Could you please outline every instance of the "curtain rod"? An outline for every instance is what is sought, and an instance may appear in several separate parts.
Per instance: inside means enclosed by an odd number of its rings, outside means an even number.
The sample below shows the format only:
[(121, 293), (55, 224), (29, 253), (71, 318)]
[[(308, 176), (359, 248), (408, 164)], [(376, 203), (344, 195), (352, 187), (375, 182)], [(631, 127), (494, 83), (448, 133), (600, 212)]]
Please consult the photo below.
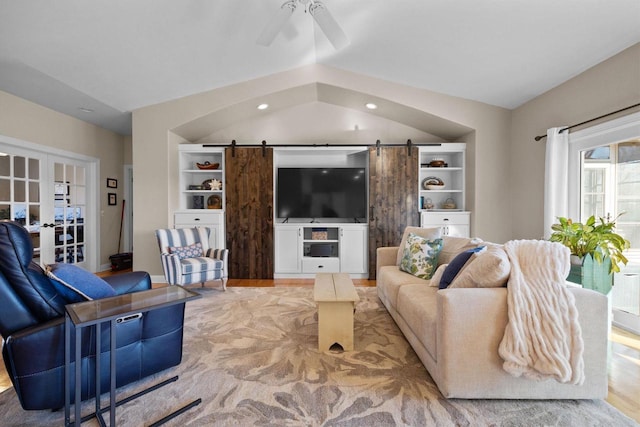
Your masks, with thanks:
[[(585, 124), (607, 117), (627, 110), (640, 106), (640, 102), (636, 104), (611, 112), (594, 118), (593, 118), (580, 123), (575, 124), (564, 128), (559, 131), (560, 133)], [(535, 141), (539, 141), (548, 136), (546, 135), (540, 135), (535, 137)]]

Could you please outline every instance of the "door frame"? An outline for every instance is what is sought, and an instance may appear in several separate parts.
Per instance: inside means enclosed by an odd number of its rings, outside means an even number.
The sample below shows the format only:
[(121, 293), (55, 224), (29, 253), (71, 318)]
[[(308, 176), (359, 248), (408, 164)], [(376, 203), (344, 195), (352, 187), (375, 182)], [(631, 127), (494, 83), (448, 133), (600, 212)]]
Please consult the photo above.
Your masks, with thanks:
[[(569, 186), (568, 190), (569, 202), (569, 217), (579, 218), (580, 212), (580, 152), (601, 146), (613, 144), (640, 137), (640, 112), (614, 119), (579, 131), (569, 133)], [(613, 325), (640, 335), (640, 316), (611, 307)], [(614, 274), (614, 284), (618, 280), (620, 275), (637, 276), (640, 272), (640, 265), (627, 265), (622, 272)], [(611, 294), (609, 300), (611, 305)]]
[[(85, 244), (88, 254), (85, 258), (86, 265), (86, 269), (93, 272), (96, 271), (99, 265), (100, 254), (98, 241), (100, 237), (100, 209), (98, 209), (99, 182), (98, 178), (100, 165), (100, 159), (93, 157), (35, 143), (0, 134), (0, 147), (7, 147), (7, 151), (13, 149), (20, 152), (29, 151), (49, 157), (49, 155), (61, 158), (65, 158), (86, 163), (86, 180), (87, 184), (86, 205), (86, 216), (91, 219), (85, 226)], [(48, 176), (42, 176), (40, 181), (42, 186), (48, 184)], [(49, 194), (41, 188), (41, 194)], [(43, 159), (42, 161), (47, 162), (47, 168), (49, 159)]]
[(129, 164), (125, 164), (123, 174), (124, 178), (123, 197), (123, 201), (125, 201), (125, 207), (123, 229), (123, 252), (133, 252), (133, 165)]

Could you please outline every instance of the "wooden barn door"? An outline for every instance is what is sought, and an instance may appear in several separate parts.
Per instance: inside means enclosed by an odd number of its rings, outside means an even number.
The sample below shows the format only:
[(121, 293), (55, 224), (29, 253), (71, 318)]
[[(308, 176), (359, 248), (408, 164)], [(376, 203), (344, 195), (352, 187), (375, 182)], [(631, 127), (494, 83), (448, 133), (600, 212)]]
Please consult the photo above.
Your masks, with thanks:
[(370, 214), (369, 223), (369, 279), (375, 279), (376, 271), (376, 251), (378, 247), (399, 245), (406, 226), (419, 226), (418, 195), (418, 162), (419, 156), (417, 147), (380, 147), (380, 152), (375, 148), (369, 148), (370, 166), (369, 193)]
[(273, 279), (273, 148), (235, 147), (226, 149), (225, 153), (226, 207), (226, 240), (229, 251), (229, 262), (230, 278), (254, 279)]

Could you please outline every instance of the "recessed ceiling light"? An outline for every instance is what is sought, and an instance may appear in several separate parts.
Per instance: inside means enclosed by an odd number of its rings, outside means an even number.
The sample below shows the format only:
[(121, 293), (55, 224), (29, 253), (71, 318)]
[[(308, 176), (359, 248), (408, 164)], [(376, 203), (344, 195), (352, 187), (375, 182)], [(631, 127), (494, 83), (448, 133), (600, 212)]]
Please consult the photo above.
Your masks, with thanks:
[(83, 112), (88, 113), (93, 113), (94, 111), (94, 110), (89, 108), (83, 107), (79, 107), (78, 109)]
[(257, 105), (257, 109), (262, 110), (264, 110), (268, 108), (270, 104), (264, 103)]
[(365, 104), (365, 106), (367, 109), (374, 110), (378, 108), (376, 104), (372, 103), (369, 103)]

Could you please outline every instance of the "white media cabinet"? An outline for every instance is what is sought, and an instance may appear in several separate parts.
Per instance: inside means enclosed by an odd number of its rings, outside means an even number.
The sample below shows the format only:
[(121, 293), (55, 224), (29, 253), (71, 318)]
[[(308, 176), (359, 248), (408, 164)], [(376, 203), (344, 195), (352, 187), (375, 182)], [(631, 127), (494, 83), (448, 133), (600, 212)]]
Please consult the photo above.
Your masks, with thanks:
[[(274, 278), (313, 278), (318, 272), (335, 273), (348, 273), (354, 278), (368, 278), (368, 224), (346, 223), (310, 223), (279, 223), (274, 225), (275, 247), (275, 263)], [(326, 231), (326, 239), (322, 236)]]
[[(337, 219), (327, 219), (312, 223), (310, 219), (290, 219), (287, 223), (283, 217), (279, 219), (274, 211), (274, 278), (314, 278), (317, 272), (336, 273), (347, 273), (353, 278), (369, 278), (368, 267), (368, 225), (366, 217), (360, 223)], [(290, 147), (274, 149), (274, 177), (277, 177), (277, 169), (281, 167), (360, 167), (368, 169), (368, 147), (343, 146), (345, 147)], [(321, 240), (313, 236), (314, 229), (326, 230), (326, 238)], [(276, 183), (274, 178), (274, 209), (276, 205)]]

